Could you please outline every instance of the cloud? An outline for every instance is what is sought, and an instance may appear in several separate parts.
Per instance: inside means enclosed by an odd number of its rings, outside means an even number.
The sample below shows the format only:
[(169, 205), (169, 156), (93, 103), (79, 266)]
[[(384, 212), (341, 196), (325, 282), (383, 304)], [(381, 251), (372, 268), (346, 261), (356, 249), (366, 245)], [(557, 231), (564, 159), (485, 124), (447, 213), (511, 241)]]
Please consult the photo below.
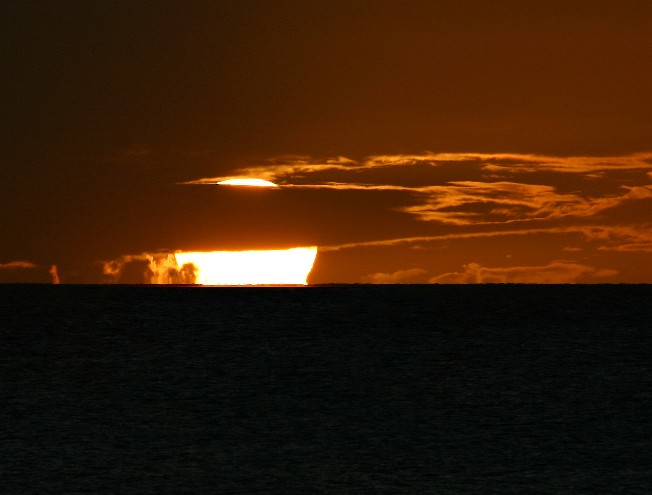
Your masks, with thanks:
[(424, 197), (423, 203), (402, 208), (402, 211), (412, 214), (424, 221), (435, 221), (457, 225), (508, 223), (568, 217), (589, 217), (605, 210), (631, 201), (652, 198), (652, 186), (620, 186), (627, 193), (599, 198), (590, 198), (583, 194), (560, 194), (554, 186), (508, 182), (488, 182), (458, 181), (446, 186), (414, 189)]
[(624, 156), (596, 157), (583, 156), (569, 157), (554, 157), (542, 155), (512, 154), (468, 154), (468, 158), (474, 158), (483, 162), (483, 170), (502, 173), (530, 173), (548, 171), (569, 174), (591, 174), (615, 170), (619, 171), (648, 170), (652, 169), (652, 153), (640, 153)]
[(113, 260), (103, 262), (103, 273), (109, 283), (148, 284), (192, 284), (196, 282), (196, 267), (190, 263), (179, 266), (173, 253), (143, 253), (138, 255), (125, 255)]
[(559, 194), (553, 186), (525, 184), (510, 182), (488, 182), (458, 181), (446, 186), (422, 188), (418, 191), (423, 199), (421, 204), (405, 207), (401, 211), (414, 215), (421, 221), (434, 221), (456, 225), (463, 225), (489, 223), (503, 223), (535, 219), (543, 219), (571, 215), (586, 215), (596, 206), (589, 201), (575, 194)]
[(49, 269), (49, 273), (52, 278), (52, 283), (56, 285), (60, 284), (60, 278), (58, 274), (58, 270), (57, 265), (51, 265)]
[[(398, 210), (419, 220), (461, 226), (467, 225), (529, 222), (570, 217), (587, 218), (624, 203), (652, 198), (652, 187), (642, 181), (648, 181), (652, 168), (652, 153), (607, 157), (556, 157), (528, 154), (436, 153), (425, 152), (421, 154), (384, 155), (372, 156), (358, 162), (342, 156), (321, 160), (303, 156), (276, 157), (258, 165), (234, 169), (233, 175), (192, 180), (185, 184), (213, 184), (233, 176), (266, 179), (278, 184), (283, 188), (346, 190), (376, 192), (393, 191), (405, 194), (404, 203)], [(568, 174), (579, 176), (569, 183)], [(618, 173), (612, 177), (606, 173)], [(596, 176), (602, 179), (596, 183)]]
[(305, 156), (287, 155), (269, 159), (259, 165), (242, 167), (233, 171), (238, 175), (256, 177), (289, 184), (300, 178), (304, 178), (327, 171), (344, 171), (354, 174), (373, 169), (379, 172), (393, 168), (399, 168), (404, 171), (419, 164), (434, 168), (440, 168), (446, 164), (459, 168), (462, 161), (476, 167), (477, 171), (506, 174), (516, 174), (550, 172), (569, 174), (593, 174), (609, 171), (645, 171), (652, 177), (652, 152), (620, 156), (600, 157), (581, 156), (558, 157), (530, 154), (498, 153), (439, 153), (425, 152), (420, 154), (373, 155), (359, 162), (343, 156), (324, 159), (316, 159)]
[[(323, 235), (319, 252), (331, 252), (369, 247), (424, 246), (451, 240), (505, 237), (504, 244), (521, 242), (508, 236), (550, 235), (568, 237), (546, 241), (570, 258), (579, 257), (579, 251), (606, 258), (598, 252), (652, 253), (652, 183), (652, 153), (599, 157), (559, 157), (530, 154), (496, 153), (440, 153), (424, 152), (417, 154), (374, 155), (357, 161), (344, 157), (319, 159), (303, 156), (283, 156), (233, 169), (233, 175), (270, 180), (280, 185), (273, 198), (284, 205), (306, 198), (323, 208), (314, 227), (319, 233), (337, 231), (339, 235)], [(595, 280), (615, 272), (601, 271), (581, 261), (556, 261), (548, 264), (539, 257), (541, 265), (506, 268), (470, 264), (460, 272), (442, 269), (442, 280), (563, 282)], [(419, 274), (385, 271), (381, 265), (374, 273), (360, 274), (369, 283), (390, 283), (418, 279)], [(383, 228), (354, 231), (345, 213), (359, 211)], [(198, 180), (193, 183), (213, 183), (230, 176)], [(503, 263), (497, 259), (482, 258), (483, 264)], [(624, 265), (614, 267), (626, 272)]]
[(470, 263), (464, 266), (464, 270), (460, 272), (445, 273), (430, 279), (430, 283), (455, 284), (484, 283), (532, 283), (547, 284), (576, 283), (581, 277), (596, 278), (606, 278), (618, 275), (617, 270), (607, 269), (598, 269), (588, 265), (565, 261), (553, 261), (547, 265), (541, 266), (484, 267), (477, 263)]
[(348, 183), (330, 182), (319, 184), (285, 184), (283, 188), (312, 189), (322, 189), (372, 191), (393, 191), (418, 192), (422, 189), (402, 186), (383, 184)]
[(648, 185), (644, 186), (636, 186), (632, 187), (622, 186), (629, 191), (622, 197), (625, 199), (629, 199), (633, 200), (642, 199), (652, 198), (652, 185)]
[[(652, 243), (652, 225), (637, 225), (621, 226), (599, 225), (578, 225), (577, 226), (545, 227), (525, 229), (485, 230), (473, 232), (461, 232), (439, 235), (402, 237), (320, 246), (320, 251), (324, 252), (371, 247), (386, 247), (404, 245), (413, 245), (422, 249), (424, 244), (455, 240), (485, 238), (538, 235), (557, 235), (580, 234), (586, 241), (601, 242), (598, 250), (631, 251), (648, 252)], [(581, 251), (580, 247), (563, 248), (566, 252)]]
[(345, 157), (336, 157), (320, 160), (298, 155), (284, 155), (266, 160), (263, 164), (256, 166), (248, 166), (235, 169), (231, 175), (203, 178), (185, 182), (181, 184), (214, 184), (235, 176), (243, 178), (257, 178), (282, 184), (290, 178), (296, 180), (309, 175), (331, 171), (352, 171), (362, 167), (357, 162)]
[(434, 165), (449, 162), (467, 161), (480, 163), (483, 167), (497, 165), (502, 168), (523, 172), (541, 171), (543, 169), (572, 173), (581, 173), (605, 170), (642, 169), (652, 169), (652, 152), (636, 153), (631, 155), (602, 157), (586, 156), (574, 156), (566, 157), (530, 154), (508, 153), (436, 153), (426, 152), (421, 154), (379, 155), (368, 158), (367, 162), (377, 165), (384, 164), (412, 164), (420, 162), (428, 162)]
[(579, 230), (586, 239), (592, 241), (598, 241), (602, 243), (598, 248), (599, 251), (641, 252), (652, 252), (652, 225), (648, 225), (595, 226), (585, 227)]
[(414, 269), (409, 269), (396, 271), (392, 273), (375, 273), (367, 275), (363, 277), (363, 282), (374, 284), (386, 284), (405, 283), (412, 279), (414, 279), (420, 275), (426, 273), (425, 270), (416, 268)]
[(503, 182), (456, 181), (443, 186), (410, 187), (395, 185), (383, 185), (352, 183), (337, 183), (285, 185), (285, 188), (382, 191), (399, 191), (409, 193), (420, 200), (415, 204), (401, 208), (400, 211), (413, 215), (420, 221), (432, 221), (454, 225), (467, 225), (508, 223), (561, 218), (566, 217), (590, 217), (602, 211), (630, 201), (652, 198), (652, 186), (619, 187), (626, 193), (599, 198), (590, 198), (583, 194), (560, 194), (555, 187), (547, 185)]
[(0, 270), (9, 270), (30, 269), (37, 268), (37, 264), (27, 261), (20, 260), (18, 261), (13, 261), (6, 263), (0, 263)]
[[(516, 236), (522, 236), (538, 234), (565, 234), (578, 233), (588, 237), (587, 230), (590, 229), (583, 227), (552, 227), (548, 228), (523, 229), (513, 230), (489, 230), (473, 232), (462, 232), (439, 235), (404, 237), (356, 242), (335, 245), (319, 246), (320, 252), (336, 251), (366, 247), (383, 247), (396, 246), (406, 244), (422, 244), (461, 239), (469, 239), (495, 237)], [(596, 227), (600, 232), (608, 230), (610, 227)]]
[(644, 242), (638, 243), (624, 244), (613, 246), (602, 246), (598, 248), (601, 251), (608, 251), (631, 252), (648, 252), (652, 253), (652, 241), (650, 242)]

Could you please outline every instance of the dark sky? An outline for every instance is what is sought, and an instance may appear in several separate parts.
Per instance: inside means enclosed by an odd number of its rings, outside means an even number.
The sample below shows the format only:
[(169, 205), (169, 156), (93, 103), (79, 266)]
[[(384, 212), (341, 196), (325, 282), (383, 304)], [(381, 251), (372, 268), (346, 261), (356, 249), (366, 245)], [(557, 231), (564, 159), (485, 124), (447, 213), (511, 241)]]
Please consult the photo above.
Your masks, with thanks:
[[(49, 281), (48, 268), (56, 264), (62, 282), (100, 282), (102, 262), (132, 255), (183, 250), (230, 250), (318, 245), (320, 249), (311, 282), (474, 282), (491, 281), (652, 282), (652, 3), (646, 0), (416, 1), (235, 1), (3, 2), (0, 12), (2, 46), (0, 192), (0, 281)], [(273, 191), (178, 183), (242, 175), (270, 179), (283, 186)]]

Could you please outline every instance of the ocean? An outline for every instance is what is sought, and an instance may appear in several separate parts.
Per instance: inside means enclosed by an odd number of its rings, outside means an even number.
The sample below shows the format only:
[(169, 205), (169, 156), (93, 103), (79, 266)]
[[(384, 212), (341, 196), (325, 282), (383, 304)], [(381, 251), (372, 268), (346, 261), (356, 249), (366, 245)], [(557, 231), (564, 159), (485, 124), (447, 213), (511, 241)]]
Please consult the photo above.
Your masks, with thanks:
[(652, 285), (366, 285), (266, 288), (4, 285), (0, 289), (0, 493), (133, 494), (192, 493), (243, 494), (362, 494), (650, 494), (652, 485)]

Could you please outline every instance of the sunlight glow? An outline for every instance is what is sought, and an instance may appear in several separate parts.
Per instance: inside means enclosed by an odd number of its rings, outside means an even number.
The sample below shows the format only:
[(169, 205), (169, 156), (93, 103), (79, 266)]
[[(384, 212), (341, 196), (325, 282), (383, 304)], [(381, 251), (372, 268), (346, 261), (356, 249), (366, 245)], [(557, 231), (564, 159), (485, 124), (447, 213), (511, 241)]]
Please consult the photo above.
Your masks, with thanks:
[(189, 263), (193, 264), (196, 269), (196, 283), (206, 285), (307, 285), (307, 278), (313, 266), (317, 253), (317, 247), (301, 247), (283, 250), (222, 251), (206, 252), (182, 252), (174, 253), (179, 267)]
[(278, 185), (266, 180), (253, 178), (231, 178), (216, 183), (219, 185), (244, 186), (261, 187), (278, 187)]

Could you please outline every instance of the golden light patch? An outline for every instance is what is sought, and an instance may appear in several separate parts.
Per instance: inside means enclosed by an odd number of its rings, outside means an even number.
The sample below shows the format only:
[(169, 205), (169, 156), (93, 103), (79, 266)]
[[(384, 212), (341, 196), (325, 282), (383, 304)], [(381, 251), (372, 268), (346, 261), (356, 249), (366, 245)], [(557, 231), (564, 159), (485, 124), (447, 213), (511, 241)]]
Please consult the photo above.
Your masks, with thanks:
[(189, 263), (195, 266), (196, 283), (206, 285), (307, 285), (307, 278), (313, 266), (317, 253), (317, 247), (300, 247), (283, 250), (220, 251), (208, 252), (182, 252), (174, 253), (179, 267)]
[(240, 186), (259, 187), (278, 187), (278, 185), (266, 180), (253, 178), (231, 178), (216, 183), (219, 185)]

